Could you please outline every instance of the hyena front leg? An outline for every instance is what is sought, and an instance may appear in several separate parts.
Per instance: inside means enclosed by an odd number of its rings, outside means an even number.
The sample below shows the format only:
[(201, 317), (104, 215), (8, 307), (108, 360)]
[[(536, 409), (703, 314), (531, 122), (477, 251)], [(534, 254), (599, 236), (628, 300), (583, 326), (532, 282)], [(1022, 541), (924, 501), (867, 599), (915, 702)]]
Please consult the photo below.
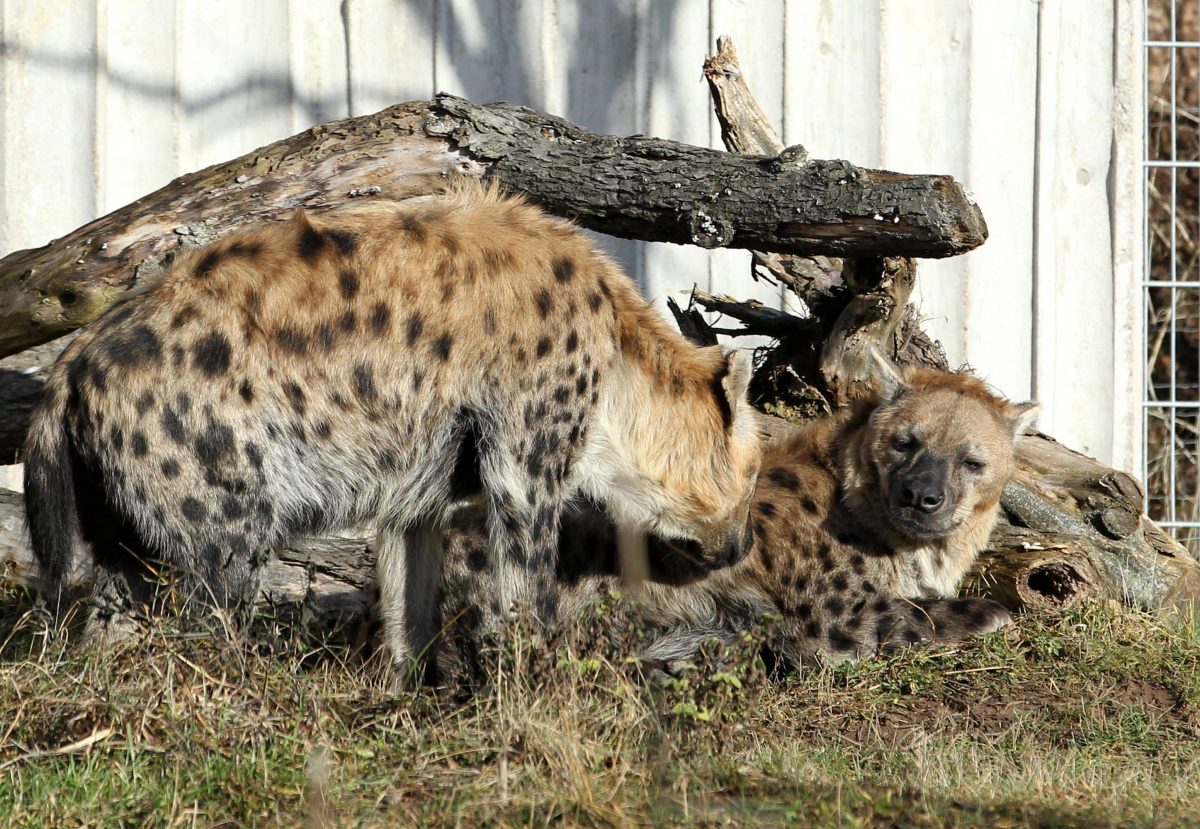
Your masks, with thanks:
[(1004, 606), (990, 599), (975, 597), (920, 599), (913, 600), (892, 599), (890, 611), (880, 615), (878, 630), (878, 647), (887, 654), (902, 646), (921, 644), (951, 645), (960, 643), (972, 637), (999, 630), (1013, 623), (1013, 617)]
[(502, 450), (483, 459), (481, 469), (488, 507), (488, 528), (493, 586), (491, 599), (483, 609), (483, 632), (501, 631), (509, 617), (531, 611), (542, 632), (556, 624), (557, 604), (556, 573), (559, 523), (563, 505), (567, 454), (550, 452), (542, 445), (562, 442), (545, 440), (540, 435), (511, 452)]
[(377, 578), (379, 590), (378, 610), (383, 639), (402, 682), (431, 682), (436, 663), (431, 654), (439, 626), (437, 601), (442, 555), (442, 529), (434, 521), (424, 521), (408, 527), (396, 526), (381, 528), (377, 536)]

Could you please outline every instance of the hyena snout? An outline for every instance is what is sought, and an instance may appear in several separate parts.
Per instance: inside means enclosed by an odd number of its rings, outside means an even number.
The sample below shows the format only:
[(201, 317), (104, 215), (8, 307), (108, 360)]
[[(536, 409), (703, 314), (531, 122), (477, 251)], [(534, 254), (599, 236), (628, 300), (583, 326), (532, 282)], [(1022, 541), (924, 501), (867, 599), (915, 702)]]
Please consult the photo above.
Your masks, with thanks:
[(927, 456), (917, 462), (912, 468), (896, 476), (893, 482), (890, 501), (890, 511), (893, 519), (901, 528), (918, 535), (945, 533), (953, 528), (956, 500), (950, 486), (948, 461)]
[(694, 545), (692, 557), (706, 569), (712, 570), (733, 566), (747, 557), (753, 545), (753, 530), (748, 512), (744, 520), (738, 521), (724, 532), (714, 534), (708, 542)]

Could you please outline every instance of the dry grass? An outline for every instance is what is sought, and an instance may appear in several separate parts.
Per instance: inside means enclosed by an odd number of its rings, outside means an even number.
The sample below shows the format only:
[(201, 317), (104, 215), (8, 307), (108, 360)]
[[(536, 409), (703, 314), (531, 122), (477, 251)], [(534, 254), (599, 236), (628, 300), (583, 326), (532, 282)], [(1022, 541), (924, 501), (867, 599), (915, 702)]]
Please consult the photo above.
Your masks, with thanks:
[(391, 694), (375, 668), (340, 661), (337, 654), (293, 648), (274, 653), (158, 627), (130, 648), (102, 659), (49, 646), (22, 590), (5, 587), (0, 643), (0, 825), (176, 826), (546, 826), (726, 825), (923, 826), (961, 825), (1194, 826), (1194, 805), (1200, 795), (1200, 636), (1194, 628), (1098, 606), (1061, 618), (1028, 618), (1010, 635), (996, 635), (965, 651), (914, 652), (892, 659), (769, 680), (753, 646), (731, 655), (725, 670), (701, 669), (663, 689), (634, 680), (624, 657), (632, 643), (610, 625), (607, 607), (586, 628), (595, 640), (576, 650), (562, 643), (553, 655), (526, 650), (499, 657), (497, 683), (470, 702), (458, 706), (431, 693)]

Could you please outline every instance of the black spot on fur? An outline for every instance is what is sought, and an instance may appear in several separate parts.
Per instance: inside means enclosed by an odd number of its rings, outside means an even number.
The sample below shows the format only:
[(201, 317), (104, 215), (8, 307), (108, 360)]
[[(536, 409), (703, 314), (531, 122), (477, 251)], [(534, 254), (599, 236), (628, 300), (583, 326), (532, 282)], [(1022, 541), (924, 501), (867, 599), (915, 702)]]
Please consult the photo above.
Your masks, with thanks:
[(261, 255), (263, 249), (261, 243), (257, 242), (250, 242), (239, 240), (229, 245), (228, 252), (229, 256), (236, 256), (250, 258), (255, 258)]
[(200, 434), (196, 439), (194, 445), (196, 456), (203, 466), (211, 469), (219, 464), (234, 451), (233, 442), (233, 431), (229, 426), (215, 422), (210, 422), (208, 429)]
[(539, 358), (543, 358), (550, 353), (552, 345), (550, 339), (547, 337), (541, 337), (538, 341), (536, 348), (536, 356)]
[(357, 246), (357, 238), (355, 234), (349, 231), (341, 230), (330, 230), (325, 232), (326, 237), (331, 241), (340, 254), (345, 255), (349, 255), (353, 253)]
[(174, 459), (167, 459), (162, 462), (160, 467), (163, 475), (169, 479), (177, 477), (180, 471), (180, 464)]
[(247, 510), (245, 505), (241, 499), (231, 495), (227, 495), (222, 502), (221, 509), (223, 518), (228, 521), (236, 520), (246, 514)]
[(535, 296), (535, 300), (540, 317), (545, 320), (552, 308), (552, 300), (549, 291), (545, 289), (540, 289)]
[(832, 588), (837, 592), (843, 592), (847, 589), (848, 583), (846, 576), (842, 574), (837, 574), (831, 581)]
[(553, 271), (555, 279), (561, 283), (565, 283), (569, 281), (573, 278), (575, 271), (575, 267), (573, 261), (565, 257), (556, 260), (553, 264)]
[(338, 326), (341, 331), (348, 333), (354, 331), (357, 324), (356, 315), (354, 311), (349, 310), (344, 312), (339, 321)]
[(139, 398), (136, 404), (136, 411), (139, 416), (144, 416), (153, 405), (155, 399), (152, 392), (146, 390)]
[(422, 385), (425, 376), (423, 371), (418, 369), (413, 372), (412, 379), (412, 388), (414, 392), (419, 391)]
[(423, 317), (419, 312), (415, 312), (409, 318), (407, 323), (406, 340), (409, 346), (413, 346), (422, 335), (424, 330), (424, 322)]
[(322, 439), (326, 439), (330, 436), (332, 429), (330, 421), (327, 419), (323, 419), (314, 426), (314, 431), (317, 436)]
[(168, 405), (164, 410), (162, 420), (163, 427), (165, 432), (170, 439), (176, 443), (182, 445), (187, 442), (186, 431), (179, 417), (173, 408)]
[(383, 302), (377, 302), (374, 307), (369, 320), (369, 324), (373, 333), (378, 336), (387, 332), (390, 327), (392, 312), (389, 306)]
[(161, 343), (154, 331), (145, 325), (138, 325), (125, 333), (109, 337), (106, 343), (107, 354), (114, 364), (125, 367), (134, 368), (159, 360), (162, 352)]
[(294, 411), (300, 416), (304, 415), (306, 407), (305, 403), (306, 399), (303, 389), (294, 381), (289, 381), (284, 386), (284, 390)]
[(827, 597), (824, 602), (824, 607), (831, 615), (836, 616), (841, 614), (844, 609), (844, 603), (841, 599), (834, 597)]
[(485, 312), (484, 319), (484, 324), (485, 332), (489, 335), (494, 335), (496, 332), (496, 321), (494, 311), (489, 309)]
[(355, 388), (359, 396), (365, 399), (374, 399), (376, 395), (376, 391), (372, 374), (369, 368), (362, 364), (360, 364), (354, 368), (353, 376)]
[(762, 502), (756, 505), (759, 512), (763, 517), (768, 518), (774, 517), (776, 514), (776, 508), (774, 504), (770, 502)]
[(470, 549), (467, 558), (467, 565), (473, 571), (478, 573), (489, 569), (489, 563), (486, 550), (482, 545), (473, 545)]
[(311, 264), (323, 251), (327, 242), (326, 237), (305, 221), (304, 225), (297, 242), (297, 254), (302, 261)]
[(181, 511), (184, 517), (188, 520), (194, 523), (199, 523), (205, 519), (207, 512), (203, 504), (194, 497), (188, 496), (183, 499), (180, 505)]
[(347, 300), (353, 299), (357, 295), (360, 286), (358, 277), (353, 270), (347, 268), (342, 270), (339, 276), (339, 290), (342, 297)]
[(208, 377), (215, 377), (225, 373), (229, 368), (231, 356), (231, 347), (227, 338), (219, 332), (213, 332), (202, 338), (193, 345), (193, 366)]
[(597, 292), (593, 292), (589, 297), (588, 302), (590, 309), (593, 313), (598, 311), (602, 303), (602, 296)]
[(198, 261), (194, 272), (196, 278), (203, 279), (209, 277), (220, 263), (224, 256), (224, 252), (216, 248), (209, 248)]
[(275, 332), (275, 339), (284, 350), (293, 355), (302, 356), (307, 354), (309, 346), (309, 337), (297, 329), (286, 325)]
[(124, 444), (124, 434), (118, 427), (114, 426), (111, 430), (110, 437), (110, 444), (115, 451), (120, 452)]
[(775, 467), (770, 470), (767, 475), (770, 480), (777, 485), (786, 489), (795, 491), (799, 488), (800, 484), (799, 480), (795, 474), (789, 470), (781, 467)]
[(577, 350), (579, 343), (578, 333), (573, 329), (567, 337), (565, 347), (566, 353), (571, 354)]
[(186, 305), (174, 313), (170, 322), (171, 329), (178, 329), (184, 325), (197, 315), (194, 306)]
[(243, 400), (248, 404), (253, 402), (254, 394), (252, 387), (248, 379), (243, 379), (239, 386), (239, 394)]
[(145, 436), (140, 430), (135, 430), (131, 437), (131, 446), (135, 457), (144, 457), (148, 452), (148, 444)]
[(261, 470), (263, 465), (263, 460), (261, 452), (257, 445), (251, 442), (247, 442), (244, 446), (245, 453), (248, 461), (255, 470)]
[(807, 512), (811, 514), (817, 514), (817, 506), (811, 498), (804, 498), (802, 501), (802, 508)]
[(399, 218), (397, 224), (404, 231), (414, 236), (414, 240), (418, 242), (424, 242), (426, 235), (426, 228), (423, 222), (413, 214), (405, 214)]
[(443, 334), (434, 341), (433, 348), (433, 352), (440, 360), (444, 362), (448, 360), (453, 342), (453, 338), (448, 334)]

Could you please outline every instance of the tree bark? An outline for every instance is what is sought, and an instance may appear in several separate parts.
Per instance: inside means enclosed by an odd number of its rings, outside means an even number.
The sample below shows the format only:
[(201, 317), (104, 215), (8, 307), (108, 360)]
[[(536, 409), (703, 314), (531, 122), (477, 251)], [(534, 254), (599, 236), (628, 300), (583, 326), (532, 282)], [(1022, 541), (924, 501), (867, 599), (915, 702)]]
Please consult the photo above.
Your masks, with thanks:
[(399, 104), (376, 114), (327, 123), (235, 159), (188, 175), (41, 248), (15, 252), (0, 260), (0, 357), (55, 338), (89, 322), (122, 297), (154, 285), (180, 247), (206, 243), (249, 224), (280, 219), (298, 207), (319, 212), (358, 197), (401, 199), (437, 192), (449, 172), (494, 176), (557, 214), (572, 217), (583, 226), (612, 235), (709, 247), (750, 247), (774, 251), (847, 255), (883, 252), (936, 257), (970, 251), (987, 237), (982, 215), (957, 182), (946, 176), (917, 176), (861, 169), (842, 161), (812, 161), (771, 157), (751, 158), (640, 136), (625, 138), (593, 134), (565, 120), (508, 104), (480, 106), (446, 94), (434, 100)]

